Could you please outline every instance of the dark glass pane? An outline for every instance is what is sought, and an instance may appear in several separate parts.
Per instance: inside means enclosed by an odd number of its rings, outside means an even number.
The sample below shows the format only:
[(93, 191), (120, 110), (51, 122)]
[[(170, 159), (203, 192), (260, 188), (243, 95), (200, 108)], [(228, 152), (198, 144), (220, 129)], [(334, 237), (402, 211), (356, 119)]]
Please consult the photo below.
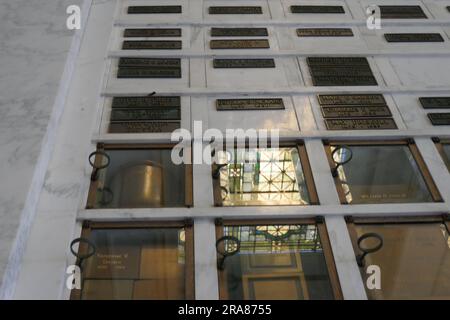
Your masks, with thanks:
[(444, 153), (444, 157), (443, 158), (446, 165), (449, 171), (450, 171), (450, 144), (442, 144), (442, 148)]
[(225, 258), (224, 267), (226, 283), (221, 283), (227, 290), (229, 299), (249, 300), (280, 299), (302, 300), (307, 299), (330, 299), (334, 298), (327, 267), (317, 228), (315, 225), (262, 225), (258, 226), (230, 226), (224, 227), (224, 235), (236, 236), (241, 242), (241, 248), (238, 254)]
[(100, 182), (97, 191), (96, 208), (139, 208), (162, 207), (173, 207), (184, 206), (185, 202), (185, 169), (184, 165), (175, 165), (171, 159), (171, 150), (167, 149), (151, 149), (147, 150), (108, 150), (107, 154), (112, 158), (108, 167), (99, 171), (99, 178)]
[[(450, 299), (450, 240), (448, 232), (443, 224), (437, 223), (427, 223), (417, 224), (410, 223), (406, 224), (359, 224), (355, 226), (358, 237), (369, 232), (375, 232), (383, 237), (384, 245), (379, 251), (367, 255), (365, 259), (365, 266), (379, 265), (381, 273), (381, 290), (370, 290), (366, 288), (369, 299)], [(370, 241), (377, 241), (369, 239), (363, 241), (366, 248), (376, 244)], [(363, 273), (365, 282), (367, 275)]]
[(159, 229), (153, 228), (151, 229), (93, 229), (89, 239), (96, 245), (96, 251), (95, 255), (83, 262), (83, 278), (82, 299), (185, 299), (185, 234), (183, 229)]
[[(338, 167), (338, 178), (348, 203), (354, 204), (377, 203), (394, 203), (429, 202), (433, 201), (431, 194), (428, 189), (421, 173), (408, 146), (390, 145), (375, 146), (349, 146), (353, 156), (350, 161)], [(346, 153), (350, 152), (344, 148), (335, 153), (335, 157), (339, 157), (339, 153)], [(342, 154), (341, 156), (347, 160), (346, 156)], [(333, 146), (331, 150), (335, 150)]]

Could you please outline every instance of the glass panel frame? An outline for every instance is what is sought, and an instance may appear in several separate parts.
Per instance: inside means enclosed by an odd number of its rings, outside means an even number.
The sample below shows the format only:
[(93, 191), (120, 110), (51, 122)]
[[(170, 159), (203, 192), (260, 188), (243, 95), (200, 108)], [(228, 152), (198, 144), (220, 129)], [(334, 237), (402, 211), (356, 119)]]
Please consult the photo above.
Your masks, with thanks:
[[(350, 146), (348, 147), (357, 146), (407, 146), (418, 168), (432, 199), (432, 202), (441, 202), (443, 201), (440, 193), (413, 139), (409, 139), (405, 140), (363, 140), (365, 141), (357, 140), (348, 140), (350, 141), (342, 140), (331, 141), (325, 140), (323, 141), (325, 150), (327, 156), (331, 171), (335, 168), (335, 164), (332, 158), (332, 154), (331, 147), (342, 146)], [(335, 185), (341, 204), (352, 204), (347, 201), (346, 192), (343, 187), (343, 183), (340, 182), (339, 175), (338, 175), (332, 179), (334, 179)], [(393, 202), (383, 202), (379, 203), (373, 202), (369, 202), (366, 204), (384, 204), (395, 203)], [(422, 203), (420, 202), (398, 202), (396, 203)], [(429, 203), (428, 201), (423, 203)]]
[[(317, 192), (312, 172), (307, 154), (307, 152), (303, 141), (298, 141), (296, 142), (284, 142), (279, 144), (278, 148), (296, 148), (298, 152), (299, 160), (304, 178), (309, 197), (309, 203), (304, 205), (320, 205)], [(212, 178), (213, 184), (214, 201), (214, 205), (219, 207), (224, 206), (222, 196), (222, 188), (220, 184), (220, 177), (217, 179)], [(243, 204), (237, 205), (229, 205), (229, 207), (233, 207), (254, 206), (258, 207), (261, 206), (302, 206), (302, 204), (254, 204), (247, 205)], [(233, 147), (229, 146), (225, 146), (223, 150), (224, 152), (228, 149), (234, 148), (234, 150), (239, 149), (244, 147), (239, 145), (234, 144)], [(245, 148), (254, 149), (258, 149), (259, 145), (253, 147), (249, 147), (248, 143), (245, 145)], [(217, 165), (213, 164), (211, 167), (212, 173), (217, 169)], [(270, 149), (270, 144), (266, 147)]]
[(446, 146), (450, 147), (450, 139), (442, 139), (435, 137), (433, 137), (432, 140), (434, 142), (437, 149), (449, 172), (450, 172), (450, 156), (445, 152), (444, 147), (445, 146)]
[[(195, 299), (194, 249), (194, 231), (193, 220), (187, 219), (184, 221), (179, 221), (143, 222), (138, 221), (134, 222), (98, 222), (84, 221), (81, 236), (83, 238), (89, 239), (92, 230), (113, 229), (129, 229), (133, 230), (142, 229), (177, 229), (184, 228), (185, 234), (185, 244), (184, 248), (185, 262), (184, 278), (185, 282), (185, 300), (191, 300)], [(72, 289), (70, 296), (70, 300), (81, 300), (82, 296), (82, 290)], [(85, 255), (89, 249), (87, 244), (83, 242), (80, 242), (78, 250), (78, 255)], [(78, 258), (75, 263), (78, 265), (80, 261)]]
[[(224, 227), (240, 226), (289, 225), (315, 225), (319, 233), (318, 234), (322, 248), (332, 292), (335, 300), (342, 300), (343, 296), (340, 285), (329, 238), (325, 222), (323, 217), (315, 217), (317, 218), (299, 219), (278, 219), (256, 220), (228, 220), (216, 219), (216, 240), (217, 240), (224, 236)], [(228, 290), (226, 269), (222, 270), (218, 270), (219, 300), (230, 300)]]
[[(96, 151), (99, 152), (108, 152), (108, 150), (115, 151), (134, 150), (138, 151), (139, 150), (172, 150), (177, 144), (108, 144), (98, 143)], [(193, 207), (193, 175), (192, 160), (190, 164), (182, 164), (184, 167), (184, 192), (185, 196), (184, 203), (185, 207)], [(90, 182), (88, 195), (86, 209), (125, 209), (124, 207), (104, 208), (96, 208), (97, 198), (97, 194), (101, 181), (99, 179)], [(97, 154), (94, 159), (94, 164), (98, 166), (102, 164), (102, 155)], [(184, 152), (188, 152), (191, 156), (191, 145), (187, 146), (184, 146)], [(94, 168), (91, 174), (94, 174), (95, 170)], [(152, 208), (150, 205), (144, 208)], [(172, 207), (163, 205), (162, 207)]]
[[(440, 216), (433, 215), (427, 216), (394, 216), (372, 217), (360, 217), (346, 216), (345, 219), (355, 255), (355, 264), (357, 263), (356, 256), (362, 253), (358, 246), (358, 235), (356, 229), (358, 225), (394, 225), (409, 224), (407, 225), (415, 224), (419, 225), (432, 224), (445, 224), (447, 229), (450, 230), (450, 214), (444, 214)], [(363, 281), (365, 282), (365, 278), (367, 275), (365, 272), (365, 266), (359, 267)], [(448, 242), (450, 249), (450, 236)], [(367, 290), (365, 283), (363, 287)], [(370, 298), (369, 293), (367, 293), (369, 300)], [(414, 300), (419, 298), (410, 298)], [(383, 272), (381, 275), (383, 279)]]

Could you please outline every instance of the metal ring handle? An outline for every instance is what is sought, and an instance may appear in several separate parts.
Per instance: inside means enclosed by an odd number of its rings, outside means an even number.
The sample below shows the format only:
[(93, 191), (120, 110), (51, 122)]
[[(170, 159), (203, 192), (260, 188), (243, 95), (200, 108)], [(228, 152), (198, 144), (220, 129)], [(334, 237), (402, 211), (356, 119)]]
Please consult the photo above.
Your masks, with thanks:
[[(97, 170), (100, 170), (105, 168), (109, 166), (110, 162), (110, 156), (106, 153), (103, 151), (97, 151), (99, 150), (92, 152), (89, 156), (89, 162), (92, 167)], [(92, 157), (95, 155), (100, 155), (104, 156), (107, 160), (106, 164), (100, 166), (96, 166), (95, 164), (96, 163), (92, 161)]]
[(229, 193), (228, 189), (226, 187), (222, 186), (220, 186), (221, 191), (225, 191), (225, 196), (222, 196), (222, 201), (225, 200)]
[[(108, 187), (104, 187), (101, 189), (98, 190), (101, 191), (102, 194), (99, 202), (100, 204), (105, 206), (109, 204), (113, 201), (114, 197), (114, 194), (112, 190)], [(109, 196), (109, 200), (106, 196), (105, 198), (105, 194), (108, 194)]]
[(220, 176), (220, 171), (222, 168), (227, 166), (227, 164), (215, 164), (213, 165), (217, 167), (213, 170), (213, 171), (212, 175), (213, 179), (218, 179)]
[[(83, 260), (89, 258), (95, 254), (96, 252), (96, 248), (93, 242), (85, 238), (81, 238), (81, 237), (73, 240), (70, 245), (70, 250), (73, 255), (82, 261)], [(86, 254), (82, 255), (75, 251), (73, 247), (73, 246), (78, 243), (84, 243), (88, 245), (88, 248), (91, 248), (91, 250), (88, 249), (88, 251)]]
[[(337, 169), (341, 166), (351, 161), (353, 157), (353, 153), (349, 147), (345, 145), (340, 145), (342, 146), (338, 146), (332, 151), (331, 155), (332, 161), (336, 164), (334, 168), (330, 171), (332, 171), (332, 175), (333, 177), (337, 177), (338, 176), (338, 172)], [(335, 153), (342, 149), (346, 149), (348, 150), (350, 155), (348, 159), (345, 161), (339, 162), (335, 161), (334, 157)]]
[[(237, 254), (240, 250), (240, 240), (237, 238), (233, 236), (223, 236), (216, 241), (216, 250), (220, 255), (224, 257), (228, 257)], [(219, 245), (223, 242), (228, 240), (236, 243), (236, 249), (232, 251), (229, 252), (225, 251), (221, 252), (219, 249)]]
[[(364, 259), (367, 254), (376, 252), (377, 251), (381, 249), (383, 245), (383, 240), (382, 236), (376, 233), (366, 233), (359, 237), (357, 241), (358, 248), (364, 253), (356, 256), (358, 266), (363, 267), (364, 265)], [(369, 248), (365, 248), (361, 246), (362, 241), (369, 238), (375, 238), (379, 240), (379, 242), (376, 246)]]

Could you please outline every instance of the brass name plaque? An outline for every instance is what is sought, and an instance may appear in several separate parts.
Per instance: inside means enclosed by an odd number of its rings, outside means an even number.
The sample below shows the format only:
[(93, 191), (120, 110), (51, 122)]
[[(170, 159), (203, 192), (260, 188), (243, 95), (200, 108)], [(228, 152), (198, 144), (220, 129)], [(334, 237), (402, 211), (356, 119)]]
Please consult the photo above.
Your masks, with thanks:
[(177, 28), (179, 29), (125, 29), (124, 33), (124, 37), (128, 38), (139, 37), (181, 37), (182, 33), (181, 29)]
[(214, 59), (213, 64), (214, 68), (275, 68), (275, 63), (274, 59)]
[(387, 129), (398, 129), (393, 119), (389, 118), (377, 118), (375, 119), (325, 119), (326, 126), (328, 130), (364, 130)]
[(302, 28), (296, 30), (298, 38), (299, 37), (351, 37), (354, 35), (352, 29), (350, 28)]
[(123, 57), (119, 59), (119, 68), (124, 67), (146, 67), (167, 68), (181, 68), (181, 59), (175, 58), (137, 58), (131, 58)]
[(109, 133), (149, 133), (172, 132), (175, 130), (180, 128), (180, 121), (167, 121), (163, 122), (147, 121), (124, 121), (122, 122), (114, 122), (110, 123), (109, 128)]
[(167, 50), (176, 49), (182, 49), (182, 41), (177, 40), (167, 41), (145, 40), (147, 41), (130, 41), (128, 40), (123, 42), (122, 50), (138, 50), (145, 49), (149, 50), (160, 49), (169, 49)]
[(356, 76), (352, 77), (348, 76), (321, 76), (319, 77), (313, 76), (313, 85), (316, 86), (373, 86), (378, 85), (376, 79), (372, 76)]
[(209, 14), (262, 14), (262, 7), (258, 6), (211, 6), (213, 7), (209, 7)]
[(363, 105), (367, 105), (371, 106), (380, 105), (386, 105), (386, 102), (382, 94), (339, 94), (335, 95), (329, 94), (318, 94), (319, 105), (337, 105), (342, 106)]
[(450, 125), (450, 113), (428, 113), (428, 117), (433, 125)]
[(388, 34), (384, 34), (384, 36), (387, 42), (440, 42), (444, 42), (444, 40), (442, 36), (438, 33), (390, 33)]
[(352, 77), (369, 76), (374, 76), (370, 68), (357, 68), (350, 66), (310, 66), (310, 69), (314, 77), (338, 76), (348, 76)]
[(112, 103), (112, 108), (140, 108), (163, 107), (181, 107), (181, 98), (178, 96), (140, 96), (138, 97), (114, 97)]
[(180, 107), (165, 107), (163, 108), (157, 108), (135, 109), (113, 109), (111, 113), (111, 121), (123, 121), (146, 120), (180, 120), (181, 118)]
[(246, 40), (211, 40), (210, 45), (212, 50), (213, 49), (263, 49), (270, 48), (269, 41), (264, 39), (265, 40), (253, 39), (248, 39)]
[(119, 68), (117, 77), (120, 78), (181, 78), (181, 69), (173, 68), (148, 68), (126, 67), (122, 67), (124, 68)]
[(332, 6), (310, 5), (305, 5), (301, 6), (295, 5), (290, 7), (292, 13), (311, 14), (342, 14), (346, 12), (342, 6)]
[(450, 108), (450, 97), (420, 97), (419, 100), (421, 104), (424, 109), (437, 109)]
[(182, 13), (182, 6), (176, 5), (172, 6), (129, 6), (128, 9), (128, 14), (173, 14)]
[(248, 37), (256, 36), (254, 37), (261, 36), (268, 36), (268, 33), (267, 28), (212, 28), (211, 31), (211, 36), (216, 37), (224, 37), (231, 36), (229, 37), (238, 36), (250, 36)]
[(379, 6), (382, 19), (422, 19), (427, 17), (420, 6), (414, 6), (408, 5), (404, 6), (398, 5), (382, 5)]
[(392, 116), (391, 112), (387, 106), (322, 106), (322, 113), (324, 118), (355, 118), (378, 117), (388, 117)]
[(313, 66), (313, 65), (338, 66), (342, 65), (363, 66), (369, 66), (369, 64), (366, 57), (308, 57), (307, 60), (308, 65)]
[(285, 109), (283, 99), (275, 98), (277, 99), (218, 99), (216, 102), (216, 108), (218, 111), (241, 110), (274, 110)]

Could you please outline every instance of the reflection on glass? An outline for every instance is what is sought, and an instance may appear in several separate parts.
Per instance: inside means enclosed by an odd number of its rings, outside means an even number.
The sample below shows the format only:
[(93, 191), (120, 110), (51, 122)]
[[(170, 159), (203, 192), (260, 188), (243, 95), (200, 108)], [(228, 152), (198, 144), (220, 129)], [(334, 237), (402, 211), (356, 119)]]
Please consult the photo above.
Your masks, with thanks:
[[(408, 146), (396, 145), (374, 145), (370, 146), (349, 146), (353, 155), (350, 161), (337, 167), (338, 180), (348, 203), (354, 204), (375, 203), (396, 203), (419, 202), (429, 202), (433, 201), (431, 194), (428, 189), (421, 173)], [(348, 158), (348, 155), (341, 154), (349, 151), (345, 148), (341, 148), (335, 153), (334, 157), (343, 158)], [(336, 147), (331, 147), (332, 152)]]
[[(378, 265), (381, 270), (381, 290), (370, 290), (366, 289), (369, 299), (450, 299), (450, 241), (448, 231), (444, 225), (439, 223), (427, 223), (417, 224), (410, 223), (406, 224), (359, 224), (355, 225), (358, 237), (368, 232), (375, 232), (381, 235), (384, 241), (383, 247), (377, 252), (367, 255), (365, 259), (365, 265)], [(363, 245), (368, 246), (374, 245), (373, 240), (367, 239)], [(363, 277), (368, 276), (362, 271)]]
[[(231, 157), (228, 161), (228, 165), (221, 169), (220, 174), (220, 184), (222, 189), (223, 205), (228, 206), (251, 205), (304, 205), (310, 202), (309, 196), (297, 148), (244, 148), (240, 149), (232, 149), (226, 150)], [(221, 163), (227, 163), (227, 158), (220, 159)]]
[(307, 299), (330, 299), (334, 298), (318, 230), (315, 225), (261, 225), (257, 226), (224, 226), (224, 235), (237, 237), (241, 242), (240, 252), (227, 258), (224, 263), (224, 273), (221, 285), (225, 287), (229, 299), (247, 300), (280, 299), (300, 300)]
[(185, 170), (183, 165), (175, 165), (171, 159), (171, 150), (167, 149), (151, 149), (147, 150), (106, 150), (111, 160), (107, 168), (99, 170), (99, 177), (94, 208), (139, 208), (162, 207), (171, 207), (184, 206), (185, 202)]
[(89, 239), (96, 245), (96, 254), (92, 257), (83, 262), (83, 282), (81, 298), (86, 300), (115, 299), (125, 300), (134, 299), (185, 299), (185, 253), (184, 230), (175, 228), (159, 229), (92, 229)]
[(444, 153), (444, 157), (443, 158), (446, 165), (449, 171), (450, 171), (450, 144), (446, 143), (448, 144), (442, 144), (442, 149)]

